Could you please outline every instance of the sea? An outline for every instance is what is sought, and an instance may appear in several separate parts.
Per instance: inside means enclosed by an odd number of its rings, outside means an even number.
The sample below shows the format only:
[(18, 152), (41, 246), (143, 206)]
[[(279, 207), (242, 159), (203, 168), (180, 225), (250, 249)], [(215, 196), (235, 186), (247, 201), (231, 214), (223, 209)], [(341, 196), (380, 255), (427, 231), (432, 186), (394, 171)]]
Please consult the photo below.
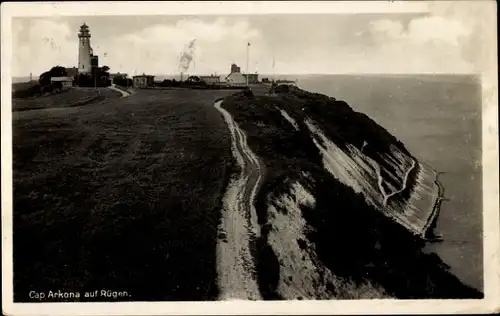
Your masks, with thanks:
[[(439, 255), (461, 281), (479, 290), (483, 290), (482, 196), (481, 99), (481, 87), (479, 79), (473, 76), (453, 75), (283, 75), (276, 78), (295, 80), (302, 89), (328, 95), (340, 100), (344, 100), (356, 111), (365, 113), (404, 143), (408, 150), (421, 161), (426, 162), (441, 173), (439, 178), (445, 189), (445, 197), (449, 199), (443, 202), (437, 224), (437, 231), (443, 235), (443, 242), (430, 244), (425, 250)], [(13, 82), (27, 82), (29, 78), (13, 78)], [(171, 79), (175, 76), (159, 76), (155, 80)]]
[(313, 92), (325, 94), (346, 102), (356, 111), (365, 113), (404, 143), (408, 150), (421, 161), (426, 162), (439, 172), (444, 172), (438, 177), (445, 190), (444, 194), (448, 201), (443, 201), (437, 224), (437, 231), (443, 235), (443, 242), (431, 244), (424, 251), (435, 252), (450, 268), (451, 272), (463, 282), (479, 290), (483, 290), (482, 195), (482, 158), (481, 87), (479, 79), (473, 76), (451, 75), (368, 75), (361, 76), (348, 75), (313, 75), (309, 76), (288, 76), (289, 79), (297, 80), (300, 88)]

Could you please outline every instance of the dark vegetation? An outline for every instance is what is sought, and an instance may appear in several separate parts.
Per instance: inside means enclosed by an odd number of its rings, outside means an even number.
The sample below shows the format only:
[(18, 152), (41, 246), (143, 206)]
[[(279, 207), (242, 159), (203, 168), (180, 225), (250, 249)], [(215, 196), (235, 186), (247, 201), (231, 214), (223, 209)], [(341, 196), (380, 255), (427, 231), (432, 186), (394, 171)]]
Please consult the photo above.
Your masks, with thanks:
[(49, 85), (51, 82), (51, 78), (54, 77), (60, 77), (67, 76), (66, 68), (61, 66), (55, 66), (50, 69), (50, 70), (45, 72), (40, 75), (39, 80), (39, 84), (43, 86)]
[(112, 78), (114, 79), (112, 80), (113, 84), (123, 87), (127, 88), (128, 87), (132, 87), (133, 85), (133, 80), (124, 75), (118, 75)]
[(227, 126), (212, 102), (229, 94), (223, 91), (157, 91), (145, 90), (114, 102), (52, 112), (25, 112), (13, 121), (14, 301), (19, 302), (34, 302), (28, 296), (30, 290), (92, 291), (99, 289), (127, 291), (131, 296), (117, 299), (97, 297), (99, 301), (213, 300), (217, 298), (216, 261), (217, 224), (220, 218), (220, 202), (233, 164)]
[[(427, 254), (422, 251), (423, 242), (367, 204), (362, 196), (338, 181), (324, 169), (321, 157), (303, 121), (307, 117), (313, 119), (330, 139), (343, 149), (348, 142), (360, 148), (364, 139), (369, 143), (364, 152), (374, 159), (380, 161), (378, 153), (387, 152), (389, 144), (393, 144), (409, 156), (408, 152), (398, 140), (366, 116), (353, 111), (348, 104), (323, 95), (310, 93), (289, 86), (279, 86), (276, 90), (278, 97), (256, 96), (238, 94), (225, 99), (223, 105), (233, 116), (242, 129), (248, 134), (248, 144), (266, 165), (265, 181), (257, 196), (256, 207), (259, 222), (264, 233), (258, 248), (259, 252), (257, 257), (261, 290), (265, 299), (276, 299), (277, 277), (280, 268), (276, 263), (276, 258), (266, 241), (268, 196), (278, 196), (287, 192), (290, 183), (298, 179), (316, 198), (315, 208), (303, 207), (303, 216), (310, 225), (315, 228), (315, 232), (308, 235), (309, 240), (314, 243), (320, 260), (335, 274), (359, 284), (366, 280), (381, 286), (392, 296), (403, 299), (432, 298), (483, 298), (482, 293), (461, 283), (435, 253)], [(285, 110), (299, 125), (300, 130), (296, 131), (274, 106)], [(308, 172), (313, 180), (302, 176), (301, 171)], [(338, 297), (344, 297), (347, 293), (333, 293)], [(410, 183), (414, 183), (415, 171), (410, 177)]]
[(108, 89), (100, 89), (96, 90), (92, 88), (87, 89), (74, 89), (64, 90), (59, 93), (52, 94), (36, 97), (38, 98), (16, 98), (12, 99), (12, 112), (42, 109), (72, 107), (80, 106), (97, 103), (107, 100), (111, 100), (119, 98), (121, 94), (115, 91), (112, 91)]
[(45, 85), (35, 84), (28, 86), (27, 84), (25, 88), (13, 89), (12, 97), (15, 98), (21, 98), (19, 99), (34, 97), (62, 92), (63, 87), (61, 82), (55, 82)]
[[(40, 75), (38, 82), (33, 81), (28, 83), (17, 84), (13, 84), (13, 88), (12, 97), (21, 99), (44, 96), (59, 93), (65, 90), (61, 82), (51, 82), (51, 77), (64, 77), (68, 76), (66, 69), (67, 68), (57, 65)], [(91, 74), (79, 74), (74, 78), (73, 85), (84, 87), (103, 87), (110, 86), (111, 82), (109, 79), (109, 67), (105, 66), (101, 67), (93, 67)]]
[(60, 66), (56, 66), (40, 75), (38, 82), (34, 81), (29, 82), (25, 83), (21, 83), (13, 84), (12, 88), (12, 98), (25, 98), (36, 97), (60, 92), (63, 90), (63, 86), (61, 82), (51, 82), (51, 78), (54, 77), (66, 76), (67, 74), (65, 68)]
[(110, 86), (112, 82), (109, 78), (109, 66), (103, 66), (101, 67), (92, 67), (92, 72), (87, 74), (87, 73), (78, 74), (75, 79), (76, 85), (83, 87), (105, 87)]

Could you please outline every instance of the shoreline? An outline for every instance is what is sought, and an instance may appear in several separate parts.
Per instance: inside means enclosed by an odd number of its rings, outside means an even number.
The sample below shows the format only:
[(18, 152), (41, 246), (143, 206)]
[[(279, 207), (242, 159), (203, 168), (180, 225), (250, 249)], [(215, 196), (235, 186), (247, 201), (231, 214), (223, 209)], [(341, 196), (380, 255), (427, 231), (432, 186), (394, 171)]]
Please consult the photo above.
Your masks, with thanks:
[(435, 227), (440, 214), (442, 202), (445, 200), (444, 196), (445, 188), (439, 180), (439, 174), (442, 173), (438, 171), (429, 166), (428, 167), (432, 170), (434, 174), (434, 183), (438, 190), (437, 196), (434, 203), (432, 212), (430, 218), (428, 222), (424, 227), (424, 238), (426, 241), (430, 241), (429, 238), (435, 237), (433, 230)]

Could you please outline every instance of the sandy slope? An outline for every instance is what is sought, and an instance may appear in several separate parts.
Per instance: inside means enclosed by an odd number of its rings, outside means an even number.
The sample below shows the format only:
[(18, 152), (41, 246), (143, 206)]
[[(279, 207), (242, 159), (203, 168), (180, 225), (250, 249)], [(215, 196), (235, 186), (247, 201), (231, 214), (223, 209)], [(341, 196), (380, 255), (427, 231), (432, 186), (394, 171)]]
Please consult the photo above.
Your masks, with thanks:
[(305, 122), (312, 135), (319, 138), (326, 147), (322, 146), (317, 140), (312, 138), (323, 156), (325, 168), (341, 182), (353, 188), (356, 192), (361, 193), (365, 196), (366, 201), (415, 234), (422, 237), (435, 216), (434, 205), (438, 197), (438, 187), (434, 184), (435, 178), (433, 170), (427, 165), (421, 164), (415, 187), (408, 201), (402, 202), (391, 198), (396, 196), (406, 188), (409, 174), (416, 167), (417, 162), (412, 159), (409, 161), (395, 146), (391, 146), (391, 152), (395, 159), (387, 155), (383, 158), (389, 163), (393, 165), (393, 169), (398, 172), (397, 176), (401, 179), (400, 187), (393, 187), (387, 184), (388, 190), (383, 185), (387, 183), (383, 177), (381, 167), (374, 161), (352, 145), (347, 145), (349, 153), (345, 152), (328, 139), (312, 121)]
[[(303, 216), (300, 206), (305, 205), (313, 207), (316, 202), (315, 197), (298, 181), (290, 184), (290, 192), (276, 197), (268, 208), (269, 217), (268, 222), (271, 227), (268, 241), (280, 262), (280, 277), (277, 288), (279, 295), (285, 299), (363, 299), (388, 298), (389, 296), (382, 288), (367, 281), (361, 284), (355, 284), (351, 281), (334, 275), (323, 263), (318, 257), (314, 245), (307, 237), (307, 232), (314, 229), (312, 226), (308, 225)], [(286, 213), (277, 209), (274, 205), (286, 209)]]
[(224, 196), (221, 224), (219, 228), (220, 236), (226, 237), (218, 240), (217, 250), (218, 272), (218, 280), (220, 292), (220, 299), (261, 299), (256, 279), (256, 272), (249, 245), (250, 238), (260, 237), (260, 228), (257, 222), (257, 217), (254, 205), (255, 194), (261, 181), (260, 165), (257, 158), (248, 146), (244, 132), (240, 129), (229, 113), (220, 106), (222, 101), (217, 101), (215, 106), (223, 115), (228, 125), (231, 135), (233, 154), (241, 170), (237, 177), (231, 180)]

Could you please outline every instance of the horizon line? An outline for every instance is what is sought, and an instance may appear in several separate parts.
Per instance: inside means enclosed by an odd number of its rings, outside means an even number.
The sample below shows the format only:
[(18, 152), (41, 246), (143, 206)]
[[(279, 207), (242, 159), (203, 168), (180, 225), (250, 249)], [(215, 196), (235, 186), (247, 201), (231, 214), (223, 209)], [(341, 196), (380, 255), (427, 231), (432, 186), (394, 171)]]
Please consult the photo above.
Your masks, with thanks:
[[(278, 73), (273, 76), (480, 76), (480, 74), (474, 73), (432, 73), (428, 72), (418, 73), (413, 73)], [(208, 76), (212, 75), (221, 77), (227, 74), (221, 74), (219, 75), (215, 72), (210, 74), (206, 73), (192, 74), (185, 74), (188, 76)], [(146, 75), (151, 75), (157, 77), (164, 76), (168, 76), (175, 77), (181, 75), (178, 73), (154, 74), (146, 73)], [(274, 75), (270, 73), (249, 73), (252, 74), (256, 74), (260, 76), (267, 76), (271, 77)], [(29, 78), (31, 75), (16, 75), (10, 78)], [(124, 74), (129, 75), (129, 72), (109, 72), (115, 74)], [(31, 74), (34, 79), (39, 77), (42, 74)]]

